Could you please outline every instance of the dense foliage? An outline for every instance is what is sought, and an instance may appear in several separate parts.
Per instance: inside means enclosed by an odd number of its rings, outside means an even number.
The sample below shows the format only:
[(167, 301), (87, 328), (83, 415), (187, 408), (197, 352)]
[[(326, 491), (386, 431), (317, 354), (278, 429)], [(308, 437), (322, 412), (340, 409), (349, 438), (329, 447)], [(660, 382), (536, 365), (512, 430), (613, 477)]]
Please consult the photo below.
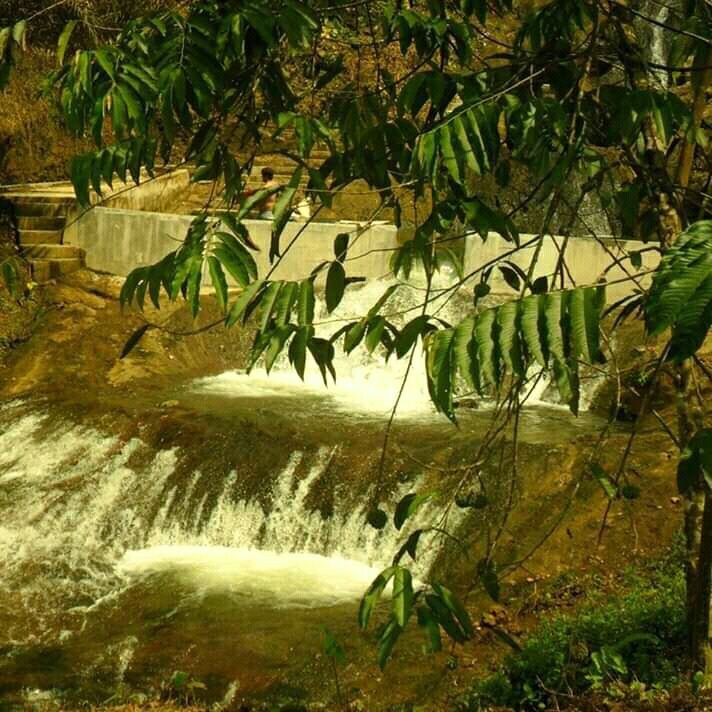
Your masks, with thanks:
[(480, 710), (495, 705), (521, 709), (553, 708), (559, 699), (593, 690), (615, 700), (633, 692), (655, 694), (656, 688), (668, 689), (680, 681), (684, 663), (686, 633), (684, 603), (684, 583), (679, 552), (657, 563), (646, 570), (629, 573), (624, 593), (612, 597), (596, 592), (575, 613), (560, 615), (545, 622), (534, 631), (519, 651), (510, 654), (498, 673), (478, 683), (461, 703), (461, 710)]
[[(78, 198), (85, 205), (115, 182), (152, 176), (157, 163), (192, 164), (194, 180), (212, 180), (225, 217), (197, 216), (180, 247), (157, 263), (133, 271), (122, 290), (122, 303), (144, 306), (146, 294), (154, 305), (183, 296), (197, 316), (203, 279), (209, 278), (228, 327), (238, 323), (255, 329), (252, 364), (262, 357), (269, 370), (284, 349), (300, 376), (310, 355), (327, 380), (339, 342), (347, 353), (364, 341), (369, 351), (405, 358), (422, 343), (427, 355), (428, 386), (435, 406), (454, 420), (453, 395), (469, 388), (518, 405), (527, 384), (549, 369), (563, 400), (577, 412), (579, 367), (602, 360), (599, 332), (604, 312), (605, 274), (599, 284), (574, 285), (566, 260), (567, 240), (585, 199), (593, 193), (616, 213), (625, 234), (654, 242), (665, 255), (648, 292), (643, 288), (640, 252), (625, 252), (611, 263), (622, 267), (636, 292), (622, 307), (626, 314), (641, 306), (651, 336), (669, 330), (672, 336), (660, 359), (686, 360), (705, 340), (712, 312), (709, 263), (710, 222), (705, 220), (705, 191), (692, 183), (695, 161), (706, 162), (705, 93), (709, 84), (711, 9), (704, 0), (686, 0), (661, 27), (670, 35), (667, 64), (656, 64), (638, 33), (640, 24), (660, 31), (659, 22), (622, 3), (593, 0), (553, 0), (525, 10), (504, 0), (487, 3), (476, 0), (336, 4), (290, 0), (224, 2), (197, 0), (184, 7), (128, 22), (112, 42), (75, 50), (76, 21), (68, 23), (58, 41), (59, 68), (49, 80), (68, 130), (93, 137), (97, 149), (75, 158), (71, 174)], [(393, 286), (366, 313), (327, 338), (318, 335), (314, 324), (315, 286), (325, 277), (326, 303), (332, 312), (359, 275), (346, 272), (358, 237), (338, 236), (333, 257), (296, 283), (271, 279), (274, 267), (305, 231), (283, 244), (282, 235), (296, 203), (303, 175), (317, 212), (345, 187), (360, 180), (380, 201), (399, 225), (411, 216), (413, 236), (392, 254), (393, 275), (407, 279), (417, 266), (427, 284), (419, 315), (400, 328), (386, 312)], [(457, 642), (469, 638), (472, 627), (461, 603), (438, 581), (416, 591), (402, 555), (417, 556), (417, 536), (366, 593), (359, 622), (364, 626), (387, 582), (394, 579), (393, 614), (380, 639), (380, 662), (384, 664), (407, 621), (415, 615), (432, 648), (439, 647), (441, 630)], [(276, 200), (269, 253), (272, 270), (260, 276), (251, 252), (256, 249), (243, 220), (265, 192), (241, 201), (248, 176), (265, 141), (286, 131), (294, 131), (294, 175)], [(467, 234), (485, 239), (493, 232), (510, 242), (513, 253), (529, 248), (530, 265), (522, 270), (503, 258), (466, 273), (447, 242)], [(458, 324), (446, 323), (433, 312), (433, 277), (445, 262), (454, 262), (459, 278), (449, 291), (471, 290), (475, 306)], [(486, 175), (505, 191), (515, 170), (525, 172), (532, 188), (526, 200), (511, 210), (485, 197), (480, 187)], [(569, 216), (554, 271), (535, 279), (538, 260), (554, 214)], [(523, 244), (513, 219), (532, 202), (544, 204), (546, 218), (537, 235)], [(489, 290), (496, 266), (518, 298), (495, 307), (479, 301)], [(25, 33), (21, 22), (5, 32), (0, 54), (6, 74)], [(498, 590), (495, 564), (490, 553), (478, 564), (477, 577), (491, 593)], [(352, 79), (343, 69), (350, 53), (367, 54), (362, 76)], [(401, 525), (421, 502), (415, 492), (399, 505)], [(369, 521), (378, 528), (386, 524), (384, 513), (375, 506)], [(310, 156), (317, 145), (330, 155), (315, 167)], [(152, 325), (146, 324), (127, 343), (127, 354)], [(574, 202), (567, 197), (572, 185), (579, 186)]]

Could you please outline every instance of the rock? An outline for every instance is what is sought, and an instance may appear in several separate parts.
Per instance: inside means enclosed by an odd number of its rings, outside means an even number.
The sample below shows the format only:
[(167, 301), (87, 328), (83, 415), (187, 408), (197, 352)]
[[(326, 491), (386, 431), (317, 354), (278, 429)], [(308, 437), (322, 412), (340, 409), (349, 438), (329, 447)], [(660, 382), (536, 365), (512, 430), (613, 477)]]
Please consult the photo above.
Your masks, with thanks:
[(180, 405), (179, 401), (174, 399), (164, 401), (161, 405), (162, 408), (174, 408)]
[(676, 505), (680, 503), (680, 497), (674, 496), (670, 498), (671, 503)]
[(464, 397), (458, 400), (453, 404), (457, 408), (470, 409), (474, 410), (479, 408), (479, 402), (476, 398), (472, 397)]

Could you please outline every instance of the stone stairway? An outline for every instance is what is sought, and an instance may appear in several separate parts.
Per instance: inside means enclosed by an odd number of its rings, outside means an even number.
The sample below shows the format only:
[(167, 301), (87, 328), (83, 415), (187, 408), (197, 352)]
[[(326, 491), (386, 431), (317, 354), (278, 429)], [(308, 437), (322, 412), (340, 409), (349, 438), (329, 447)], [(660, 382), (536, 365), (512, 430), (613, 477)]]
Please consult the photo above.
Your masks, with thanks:
[(68, 274), (85, 266), (85, 252), (76, 246), (63, 244), (63, 234), (69, 210), (75, 206), (76, 202), (71, 192), (53, 187), (43, 189), (38, 185), (24, 191), (21, 186), (2, 192), (1, 196), (13, 204), (21, 251), (30, 264), (33, 280), (40, 283)]

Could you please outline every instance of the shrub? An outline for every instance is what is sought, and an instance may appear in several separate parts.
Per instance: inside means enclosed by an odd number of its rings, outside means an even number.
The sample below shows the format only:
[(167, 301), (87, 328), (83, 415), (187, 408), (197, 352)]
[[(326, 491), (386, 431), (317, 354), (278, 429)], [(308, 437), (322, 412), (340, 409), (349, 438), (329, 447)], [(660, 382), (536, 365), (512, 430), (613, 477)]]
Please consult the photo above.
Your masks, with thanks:
[(544, 709), (558, 696), (575, 695), (592, 689), (603, 690), (621, 683), (633, 683), (666, 688), (677, 683), (684, 664), (685, 636), (685, 587), (680, 560), (677, 553), (641, 572), (627, 574), (624, 593), (611, 598), (600, 592), (590, 595), (588, 601), (574, 614), (560, 615), (542, 623), (525, 643), (521, 651), (506, 658), (499, 672), (475, 684), (460, 706), (461, 710), (474, 711), (497, 705), (520, 709)]

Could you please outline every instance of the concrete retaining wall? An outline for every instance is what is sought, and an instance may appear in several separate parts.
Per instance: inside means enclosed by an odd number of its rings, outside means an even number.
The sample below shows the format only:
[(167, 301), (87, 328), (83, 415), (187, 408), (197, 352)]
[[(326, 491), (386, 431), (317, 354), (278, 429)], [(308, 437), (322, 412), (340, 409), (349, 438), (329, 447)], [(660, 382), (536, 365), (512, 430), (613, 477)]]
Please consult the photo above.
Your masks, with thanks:
[[(131, 181), (125, 185), (117, 179), (112, 190), (104, 183), (104, 195), (101, 205), (101, 209), (107, 208), (136, 211), (163, 211), (175, 209), (182, 196), (187, 192), (190, 186), (190, 174), (184, 168), (156, 175), (152, 179), (144, 170), (140, 184), (136, 184)], [(67, 212), (67, 226), (64, 232), (64, 242), (68, 244), (79, 244), (80, 223), (91, 222), (91, 216), (99, 207), (87, 212), (76, 204)], [(92, 191), (89, 196), (95, 205), (101, 199)]]
[[(135, 267), (154, 263), (179, 245), (191, 224), (192, 216), (100, 207), (88, 212), (75, 224), (75, 228), (65, 241), (86, 249), (88, 267), (125, 276)], [(294, 280), (306, 278), (319, 262), (333, 259), (333, 241), (337, 234), (344, 232), (355, 233), (358, 227), (352, 223), (312, 223), (288, 252), (274, 273), (274, 278)], [(572, 238), (566, 244), (567, 286), (571, 286), (570, 277), (578, 284), (592, 284), (602, 277), (613, 257), (622, 258), (625, 252), (642, 249), (643, 242), (603, 240), (603, 244), (588, 238)], [(387, 276), (393, 248), (398, 245), (398, 233), (394, 225), (376, 225), (363, 233), (349, 251), (348, 273), (372, 279)], [(514, 245), (492, 233), (485, 242), (476, 234), (465, 239), (465, 273), (472, 272), (511, 250)], [(271, 222), (247, 219), (246, 224), (254, 241), (263, 249), (255, 255), (261, 276), (269, 270), (268, 256)], [(564, 242), (562, 237), (547, 237), (541, 249), (534, 277), (553, 274)], [(494, 270), (490, 282), (494, 292), (513, 294), (498, 270)], [(516, 264), (526, 270), (533, 255), (534, 245), (509, 258)], [(296, 222), (288, 224), (281, 239), (283, 249), (304, 225)], [(616, 284), (609, 288), (609, 302), (631, 291), (631, 284)], [(643, 255), (644, 270), (655, 267), (658, 260), (656, 253), (650, 252)], [(626, 275), (618, 265), (605, 274), (607, 281), (614, 281)], [(534, 236), (521, 234), (522, 245)], [(621, 263), (635, 275), (629, 261), (625, 260)]]
[[(628, 253), (640, 250), (646, 247), (645, 243), (630, 240), (626, 241), (604, 238), (599, 241), (592, 238), (570, 238), (567, 243), (561, 236), (547, 236), (538, 257), (534, 278), (552, 274), (557, 268), (561, 249), (565, 246), (565, 286), (592, 284), (602, 277), (608, 282), (614, 282), (626, 277), (626, 271), (631, 275), (635, 275), (636, 271), (624, 256)], [(468, 236), (465, 254), (465, 274), (470, 273), (513, 249), (514, 245), (495, 234), (490, 234), (485, 242), (478, 235)], [(507, 258), (526, 272), (534, 255), (535, 244)], [(630, 282), (610, 285), (607, 290), (608, 301), (612, 302), (631, 292), (634, 286)], [(493, 291), (513, 294), (513, 290), (507, 285), (499, 270), (495, 268), (489, 283)], [(654, 269), (659, 261), (659, 254), (652, 251), (642, 253), (642, 271)], [(521, 245), (528, 242), (535, 236), (520, 234)], [(646, 275), (638, 280), (641, 285), (648, 286), (651, 277)], [(605, 272), (614, 260), (620, 259), (622, 263)], [(555, 284), (559, 286), (559, 276)]]
[[(125, 276), (135, 267), (157, 262), (167, 253), (175, 249), (184, 237), (192, 220), (191, 216), (105, 208), (95, 208), (87, 213), (75, 224), (76, 228), (66, 241), (86, 249), (87, 264), (90, 268)], [(288, 252), (274, 273), (274, 278), (293, 280), (304, 279), (319, 262), (333, 259), (333, 242), (338, 233), (355, 233), (358, 227), (352, 223), (312, 223)], [(350, 256), (361, 255), (350, 263), (349, 273), (372, 279), (385, 276), (388, 271), (389, 250), (397, 245), (397, 229), (391, 225), (375, 225), (363, 233), (350, 251)], [(245, 220), (251, 237), (262, 249), (255, 256), (261, 276), (270, 268), (268, 257), (272, 222), (260, 220)], [(302, 222), (289, 223), (282, 234), (281, 243), (283, 249), (303, 226)]]

